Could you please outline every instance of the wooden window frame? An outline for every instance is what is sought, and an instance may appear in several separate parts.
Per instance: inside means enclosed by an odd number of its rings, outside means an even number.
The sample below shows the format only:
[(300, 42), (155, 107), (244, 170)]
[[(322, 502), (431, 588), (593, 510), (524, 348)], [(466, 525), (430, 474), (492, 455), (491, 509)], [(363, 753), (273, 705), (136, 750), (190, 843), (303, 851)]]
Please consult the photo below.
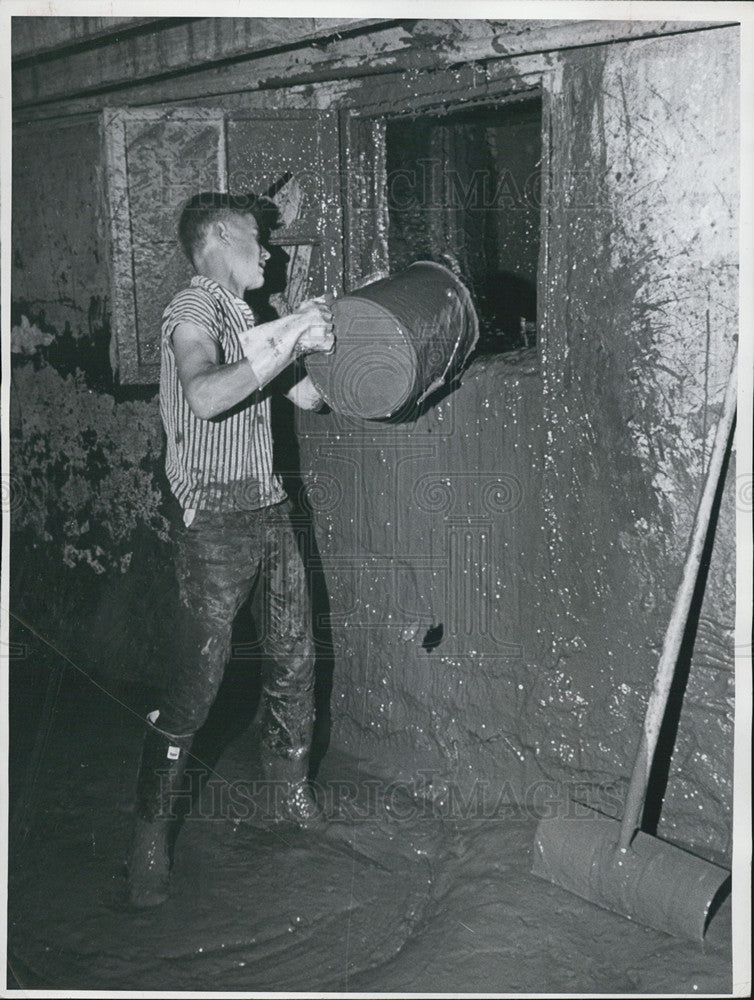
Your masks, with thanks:
[[(381, 137), (382, 147), (380, 153), (383, 173), (384, 195), (375, 194), (375, 203), (384, 218), (375, 220), (372, 241), (388, 272), (388, 255), (387, 182), (385, 168), (385, 140), (387, 123), (401, 118), (428, 115), (441, 111), (450, 113), (476, 107), (490, 107), (539, 98), (542, 106), (541, 141), (540, 239), (537, 272), (537, 354), (541, 361), (543, 347), (547, 339), (551, 312), (548, 296), (550, 270), (549, 237), (551, 214), (552, 107), (561, 86), (561, 68), (545, 66), (535, 57), (514, 82), (504, 79), (474, 85), (473, 81), (479, 69), (467, 66), (459, 78), (447, 72), (436, 76), (447, 76), (447, 92), (437, 78), (431, 95), (409, 97), (400, 111), (381, 110), (375, 114), (370, 108), (349, 112), (352, 131), (356, 118), (371, 125), (373, 135)], [(362, 246), (367, 236), (352, 223), (350, 227), (357, 231), (355, 240), (349, 239), (349, 229), (347, 225), (345, 245), (347, 255), (351, 250), (351, 259), (347, 258), (346, 275), (355, 280), (353, 245)]]

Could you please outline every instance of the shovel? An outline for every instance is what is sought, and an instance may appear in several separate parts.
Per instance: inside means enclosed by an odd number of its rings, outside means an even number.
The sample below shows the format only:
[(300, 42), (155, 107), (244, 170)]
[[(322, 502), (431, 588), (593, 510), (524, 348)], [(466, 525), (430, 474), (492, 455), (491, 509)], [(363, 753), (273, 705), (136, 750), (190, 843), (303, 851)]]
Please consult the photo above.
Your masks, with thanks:
[(736, 411), (735, 357), (701, 499), (695, 518), (689, 550), (665, 637), (621, 822), (594, 813), (592, 817), (579, 819), (560, 817), (541, 820), (536, 830), (533, 873), (558, 885), (577, 896), (643, 924), (680, 937), (702, 940), (711, 916), (729, 888), (730, 873), (723, 868), (640, 830), (648, 781), (695, 587), (716, 493)]

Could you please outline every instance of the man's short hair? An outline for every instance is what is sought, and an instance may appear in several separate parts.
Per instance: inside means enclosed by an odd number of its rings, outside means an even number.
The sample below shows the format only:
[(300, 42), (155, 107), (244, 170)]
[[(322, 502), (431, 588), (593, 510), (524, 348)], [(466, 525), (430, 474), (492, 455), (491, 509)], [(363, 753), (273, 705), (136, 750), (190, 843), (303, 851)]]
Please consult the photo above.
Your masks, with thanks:
[(233, 195), (221, 192), (203, 192), (192, 197), (183, 207), (178, 226), (178, 234), (181, 245), (188, 259), (193, 263), (195, 253), (204, 243), (209, 226), (215, 221), (229, 215), (253, 216), (261, 229), (262, 223), (262, 204), (255, 194)]

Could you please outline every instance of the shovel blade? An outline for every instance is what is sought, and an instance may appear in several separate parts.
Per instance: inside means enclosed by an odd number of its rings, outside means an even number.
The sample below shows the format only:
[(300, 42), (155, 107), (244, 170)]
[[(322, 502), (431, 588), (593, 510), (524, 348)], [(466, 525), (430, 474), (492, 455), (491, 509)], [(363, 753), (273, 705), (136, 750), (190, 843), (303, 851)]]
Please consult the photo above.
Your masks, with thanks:
[(560, 818), (540, 820), (535, 837), (533, 873), (582, 898), (637, 922), (675, 936), (703, 940), (711, 913), (729, 890), (730, 874), (727, 870), (677, 847), (640, 832), (636, 834), (629, 848), (622, 852), (618, 847), (620, 824), (608, 818), (595, 816), (595, 818), (573, 819)]

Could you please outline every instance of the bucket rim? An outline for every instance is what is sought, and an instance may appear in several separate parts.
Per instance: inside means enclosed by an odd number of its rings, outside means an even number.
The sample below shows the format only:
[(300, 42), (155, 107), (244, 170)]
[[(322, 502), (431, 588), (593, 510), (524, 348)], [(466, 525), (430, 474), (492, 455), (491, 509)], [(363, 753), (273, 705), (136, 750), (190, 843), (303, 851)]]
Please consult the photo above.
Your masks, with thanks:
[[(369, 296), (358, 294), (363, 290), (370, 288), (374, 285), (393, 280), (417, 267), (429, 267), (437, 269), (450, 279), (457, 291), (467, 317), (470, 321), (471, 335), (465, 354), (466, 360), (470, 357), (479, 340), (479, 319), (469, 290), (465, 283), (451, 270), (445, 265), (435, 261), (425, 260), (420, 260), (413, 262), (397, 274), (386, 276), (345, 294), (340, 299), (335, 299), (333, 306), (342, 301), (349, 299), (359, 299), (377, 307), (383, 312), (389, 315), (397, 324), (405, 336), (405, 324), (398, 323), (394, 314)], [(454, 359), (460, 344), (460, 336), (448, 361), (445, 373), (437, 384), (441, 384)]]
[(474, 342), (471, 349), (475, 346), (479, 327), (478, 318), (469, 289), (465, 283), (447, 266), (435, 261), (427, 261), (421, 260), (414, 262), (405, 269), (407, 271), (416, 266), (429, 266), (440, 269), (444, 274), (450, 277), (459, 290), (466, 306), (472, 318), (472, 326), (474, 333)]

